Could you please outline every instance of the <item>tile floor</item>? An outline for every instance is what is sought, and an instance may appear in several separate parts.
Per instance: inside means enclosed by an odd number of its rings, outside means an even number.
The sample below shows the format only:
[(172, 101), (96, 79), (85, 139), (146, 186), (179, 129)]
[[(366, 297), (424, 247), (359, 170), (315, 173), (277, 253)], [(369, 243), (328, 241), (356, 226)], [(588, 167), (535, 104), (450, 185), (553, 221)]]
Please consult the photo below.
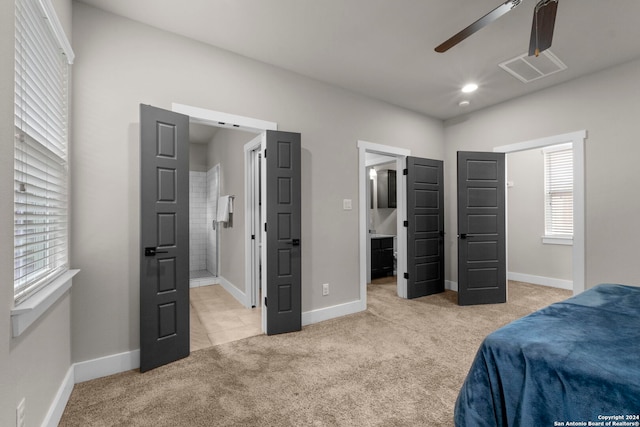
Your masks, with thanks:
[(240, 303), (220, 285), (208, 285), (190, 288), (190, 319), (191, 351), (241, 339), (261, 334), (261, 307), (248, 309)]

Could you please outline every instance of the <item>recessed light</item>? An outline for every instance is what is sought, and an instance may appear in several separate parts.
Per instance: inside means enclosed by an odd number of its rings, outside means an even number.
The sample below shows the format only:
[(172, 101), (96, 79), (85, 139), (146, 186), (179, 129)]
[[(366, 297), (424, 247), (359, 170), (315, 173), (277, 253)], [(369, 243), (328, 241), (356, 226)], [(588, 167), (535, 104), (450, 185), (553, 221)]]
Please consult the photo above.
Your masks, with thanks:
[(469, 105), (471, 103), (467, 100), (462, 100), (464, 101), (460, 101), (458, 105), (461, 107), (465, 107)]
[(473, 83), (469, 83), (462, 88), (462, 92), (465, 93), (470, 93), (475, 91), (478, 89), (478, 85)]

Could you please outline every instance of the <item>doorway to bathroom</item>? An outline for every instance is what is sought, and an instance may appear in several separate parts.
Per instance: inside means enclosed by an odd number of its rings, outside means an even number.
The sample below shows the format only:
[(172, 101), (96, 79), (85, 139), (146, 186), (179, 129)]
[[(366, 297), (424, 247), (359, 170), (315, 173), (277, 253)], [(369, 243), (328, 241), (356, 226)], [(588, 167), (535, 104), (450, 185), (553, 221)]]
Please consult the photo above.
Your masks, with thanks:
[(367, 204), (368, 244), (369, 244), (367, 274), (368, 291), (371, 291), (373, 287), (380, 287), (397, 289), (397, 234), (398, 222), (397, 163), (395, 157), (374, 153), (366, 153), (366, 175), (368, 179)]
[[(359, 205), (366, 208), (360, 210), (360, 301), (364, 310), (367, 306), (367, 294), (370, 283), (387, 287), (393, 287), (396, 294), (402, 298), (407, 298), (406, 275), (406, 235), (402, 220), (406, 215), (405, 179), (402, 174), (406, 157), (411, 154), (409, 150), (362, 141), (358, 141), (359, 154)], [(377, 192), (380, 186), (382, 195)], [(391, 206), (388, 202), (391, 197)]]
[[(274, 123), (174, 103), (171, 111), (148, 105), (140, 104), (141, 181), (140, 274), (140, 365), (143, 372), (190, 355), (189, 220), (189, 123), (211, 124), (231, 130), (243, 130), (258, 135), (262, 157), (260, 191), (262, 204), (260, 210), (264, 226), (260, 225), (261, 241), (260, 256), (264, 262), (259, 272), (261, 287), (261, 330), (270, 335), (301, 330), (301, 275), (302, 254), (300, 241), (301, 231), (301, 133), (277, 131)], [(247, 208), (254, 204), (246, 190), (244, 199), (235, 201), (242, 206), (233, 206), (230, 194), (223, 205), (225, 218), (222, 222), (232, 230), (234, 221), (246, 225), (238, 228), (240, 240), (232, 239), (225, 243), (224, 229), (218, 224), (218, 277), (222, 285), (226, 265), (223, 254), (228, 253), (248, 271), (252, 268), (250, 257), (241, 257), (255, 244), (248, 218), (253, 218), (253, 210)], [(255, 282), (246, 281), (243, 273), (235, 282), (229, 281), (229, 287), (243, 306), (250, 307), (253, 292), (246, 288)], [(245, 162), (238, 179), (245, 186), (250, 179), (246, 178), (251, 142), (243, 145)], [(229, 167), (229, 175), (220, 167), (220, 193), (230, 190), (226, 188), (227, 176), (233, 177), (236, 170)], [(207, 166), (215, 163), (208, 161)]]
[(358, 140), (359, 158), (359, 204), (365, 208), (360, 210), (360, 301), (364, 310), (367, 306), (368, 284), (383, 281), (385, 286), (394, 286), (391, 278), (395, 278), (395, 293), (402, 298), (416, 298), (444, 291), (444, 206), (443, 161), (413, 157), (409, 150)]
[[(249, 141), (256, 140), (260, 143), (260, 136), (255, 133), (198, 123), (190, 123), (190, 138), (189, 233), (190, 319), (191, 351), (261, 334), (262, 307), (257, 305), (257, 298), (252, 298), (251, 304), (247, 305), (247, 294), (259, 293), (260, 279), (260, 260), (258, 252), (257, 264), (247, 272), (248, 277), (257, 277), (257, 281), (245, 281), (245, 265), (244, 242), (245, 229), (244, 216), (253, 214), (252, 205), (259, 205), (259, 200), (252, 199), (260, 193), (247, 194), (248, 210), (243, 209), (245, 198), (245, 174), (249, 177), (259, 176), (259, 162), (250, 162), (246, 171), (244, 165), (244, 147)], [(260, 220), (258, 207), (256, 220)]]

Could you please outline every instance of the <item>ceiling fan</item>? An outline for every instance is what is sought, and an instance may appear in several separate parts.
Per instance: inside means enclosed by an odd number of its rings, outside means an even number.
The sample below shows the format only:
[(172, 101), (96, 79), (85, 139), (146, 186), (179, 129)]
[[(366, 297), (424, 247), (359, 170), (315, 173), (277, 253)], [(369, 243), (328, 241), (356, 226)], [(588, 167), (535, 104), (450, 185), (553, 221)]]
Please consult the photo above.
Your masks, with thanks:
[[(529, 52), (529, 56), (538, 56), (539, 53), (547, 49), (551, 46), (557, 9), (558, 0), (539, 0), (535, 6), (530, 39)], [(507, 0), (507, 1), (456, 34), (435, 48), (436, 52), (443, 53), (513, 9), (519, 5), (522, 0)]]

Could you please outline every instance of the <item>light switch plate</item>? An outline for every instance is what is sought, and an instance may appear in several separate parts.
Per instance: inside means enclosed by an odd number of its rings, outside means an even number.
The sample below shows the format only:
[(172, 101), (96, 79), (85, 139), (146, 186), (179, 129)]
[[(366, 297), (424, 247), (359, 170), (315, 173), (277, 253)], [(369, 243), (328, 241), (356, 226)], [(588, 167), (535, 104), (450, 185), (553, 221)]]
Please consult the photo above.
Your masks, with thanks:
[(343, 209), (346, 210), (352, 210), (352, 200), (350, 199), (343, 199)]

